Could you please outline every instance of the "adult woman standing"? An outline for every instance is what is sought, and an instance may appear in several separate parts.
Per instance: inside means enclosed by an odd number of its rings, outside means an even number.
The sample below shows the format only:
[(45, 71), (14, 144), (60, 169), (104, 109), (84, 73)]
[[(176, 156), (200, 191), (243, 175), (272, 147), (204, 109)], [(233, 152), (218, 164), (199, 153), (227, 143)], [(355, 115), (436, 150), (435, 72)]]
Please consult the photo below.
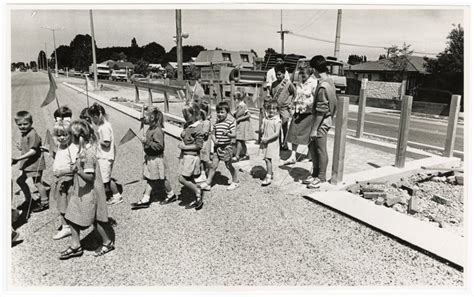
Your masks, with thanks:
[(312, 108), (313, 120), (313, 124), (311, 128), (309, 150), (311, 155), (313, 166), (313, 173), (303, 182), (309, 185), (307, 187), (311, 189), (319, 188), (320, 184), (326, 182), (326, 173), (328, 164), (327, 141), (327, 135), (333, 120), (336, 110), (336, 104), (337, 100), (334, 82), (328, 75), (327, 63), (323, 56), (317, 55), (310, 60), (310, 65), (319, 80), (319, 84), (315, 91), (314, 102)]
[(309, 64), (299, 67), (297, 70), (299, 74), (299, 81), (296, 85), (296, 95), (293, 102), (294, 106), (294, 111), (288, 132), (287, 141), (292, 144), (292, 153), (289, 159), (283, 165), (288, 165), (296, 163), (296, 152), (298, 145), (309, 145), (309, 137), (313, 123), (312, 108), (314, 100), (314, 96), (318, 82)]

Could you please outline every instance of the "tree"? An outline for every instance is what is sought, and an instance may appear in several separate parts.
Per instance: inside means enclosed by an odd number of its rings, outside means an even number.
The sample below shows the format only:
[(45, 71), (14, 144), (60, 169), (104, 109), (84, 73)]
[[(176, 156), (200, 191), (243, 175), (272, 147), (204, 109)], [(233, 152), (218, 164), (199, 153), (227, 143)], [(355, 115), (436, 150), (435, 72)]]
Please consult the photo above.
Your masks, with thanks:
[(273, 54), (277, 53), (276, 52), (273, 48), (267, 48), (267, 50), (265, 50), (265, 56)]
[[(353, 65), (359, 64), (365, 62), (366, 61), (366, 57), (364, 56), (362, 56), (351, 54), (348, 58), (348, 64)], [(365, 57), (365, 61), (364, 61), (364, 57)]]
[(388, 49), (388, 59), (390, 63), (390, 67), (395, 71), (398, 72), (398, 79), (401, 80), (405, 78), (408, 67), (410, 64), (409, 60), (413, 52), (410, 48), (411, 45), (405, 43), (400, 47), (394, 45)]
[(36, 61), (30, 61), (30, 63), (29, 63), (31, 68), (37, 68), (37, 64)]
[[(70, 47), (65, 45), (60, 45), (56, 50), (58, 57), (58, 68), (64, 68), (66, 67), (70, 68), (73, 66), (72, 57), (72, 51)], [(53, 51), (53, 55), (54, 57), (54, 53)]]
[(134, 69), (134, 73), (141, 74), (142, 74), (145, 76), (147, 76), (149, 72), (148, 67), (149, 63), (145, 60), (144, 59), (139, 59), (135, 65)]
[(46, 57), (45, 52), (41, 50), (38, 55), (38, 64), (41, 69), (46, 69)]
[(381, 60), (386, 59), (386, 55), (385, 54), (381, 54), (381, 56), (380, 54), (378, 60)]
[(447, 37), (448, 41), (447, 46), (444, 51), (438, 54), (436, 59), (424, 58), (427, 62), (427, 70), (431, 73), (435, 74), (442, 73), (463, 73), (464, 67), (464, 32), (463, 28), (459, 24), (454, 27)]
[(164, 47), (159, 44), (155, 42), (151, 42), (143, 47), (143, 51), (142, 58), (150, 63), (161, 63), (165, 57), (166, 53)]
[(198, 67), (194, 65), (190, 65), (185, 67), (184, 68), (184, 79), (187, 80), (196, 80), (200, 78), (200, 71)]
[(71, 54), (72, 60), (72, 64), (73, 68), (79, 71), (88, 71), (89, 66), (92, 64), (92, 40), (91, 36), (87, 34), (83, 35), (80, 34), (75, 36), (75, 38), (71, 41), (70, 46), (72, 52)]
[(136, 37), (132, 38), (131, 43), (131, 47), (134, 48), (138, 48), (138, 45), (135, 38)]

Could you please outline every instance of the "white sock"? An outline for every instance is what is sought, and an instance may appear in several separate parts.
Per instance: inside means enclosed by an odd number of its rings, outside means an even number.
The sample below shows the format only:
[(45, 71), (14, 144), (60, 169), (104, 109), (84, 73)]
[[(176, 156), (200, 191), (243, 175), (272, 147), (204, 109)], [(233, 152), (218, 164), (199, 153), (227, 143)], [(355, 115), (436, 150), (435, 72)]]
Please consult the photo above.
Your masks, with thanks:
[(66, 229), (65, 228), (69, 229), (71, 227), (68, 225), (62, 225), (62, 229)]
[(115, 199), (121, 198), (121, 194), (119, 193), (115, 193), (117, 194), (113, 194), (113, 198), (117, 198)]
[(147, 202), (150, 200), (150, 196), (148, 195), (143, 195), (142, 201)]
[(174, 196), (175, 194), (172, 189), (171, 191), (166, 193), (168, 198), (170, 198)]

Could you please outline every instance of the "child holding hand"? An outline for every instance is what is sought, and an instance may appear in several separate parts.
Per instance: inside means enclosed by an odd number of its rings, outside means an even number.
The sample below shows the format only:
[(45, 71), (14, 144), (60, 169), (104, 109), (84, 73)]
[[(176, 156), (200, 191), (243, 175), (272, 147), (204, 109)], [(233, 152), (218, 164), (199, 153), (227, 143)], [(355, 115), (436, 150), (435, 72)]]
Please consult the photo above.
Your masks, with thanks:
[(27, 111), (18, 111), (15, 116), (15, 122), (21, 133), (21, 141), (19, 149), (21, 150), (21, 156), (12, 159), (12, 165), (21, 162), (19, 167), (21, 174), (16, 181), (25, 197), (25, 202), (29, 204), (32, 202), (32, 196), (28, 185), (26, 182), (28, 178), (32, 178), (33, 182), (39, 193), (40, 197), (40, 202), (31, 210), (34, 212), (39, 212), (49, 208), (49, 200), (42, 182), (42, 174), (45, 167), (45, 161), (41, 151), (42, 144), (41, 139), (36, 130), (32, 127), (33, 123), (32, 115)]
[(65, 215), (65, 219), (71, 230), (71, 245), (65, 250), (60, 253), (59, 260), (65, 260), (74, 257), (79, 257), (83, 255), (83, 251), (80, 241), (80, 231), (85, 229), (92, 225), (96, 228), (102, 240), (102, 244), (95, 252), (94, 256), (101, 256), (115, 249), (113, 238), (113, 230), (109, 222), (106, 201), (105, 189), (100, 176), (100, 169), (98, 170), (96, 153), (97, 147), (97, 139), (93, 130), (89, 123), (83, 120), (79, 120), (71, 123), (70, 129), (74, 144), (78, 145), (79, 148), (77, 161), (73, 169), (74, 175), (74, 189), (68, 204)]
[(164, 126), (164, 118), (162, 113), (158, 108), (154, 108), (146, 114), (144, 123), (149, 125), (145, 138), (139, 137), (143, 145), (145, 155), (144, 158), (143, 177), (147, 182), (143, 195), (143, 197), (138, 203), (132, 204), (132, 210), (140, 209), (149, 207), (151, 203), (150, 200), (151, 193), (156, 189), (160, 180), (164, 182), (164, 184), (167, 196), (160, 204), (167, 204), (176, 200), (176, 197), (167, 178), (168, 172), (168, 167), (164, 157), (164, 151), (165, 147), (163, 130)]
[(72, 143), (70, 127), (70, 122), (58, 119), (53, 129), (53, 134), (56, 139), (58, 146), (54, 154), (53, 173), (55, 180), (52, 185), (50, 193), (52, 200), (56, 202), (57, 208), (60, 214), (61, 228), (53, 237), (54, 240), (58, 240), (71, 235), (71, 230), (64, 217), (66, 212), (73, 186), (73, 167), (76, 162), (77, 155), (79, 148), (76, 144)]
[(194, 208), (197, 210), (201, 208), (203, 204), (203, 194), (200, 188), (195, 184), (195, 178), (199, 176), (200, 172), (200, 151), (203, 145), (203, 131), (202, 124), (199, 120), (200, 116), (200, 109), (198, 103), (192, 103), (182, 108), (183, 116), (186, 122), (181, 135), (182, 142), (177, 147), (181, 149), (180, 162), (180, 173), (179, 182), (184, 186), (195, 192), (196, 200), (189, 204), (184, 208), (188, 209)]
[(260, 147), (259, 154), (262, 154), (266, 164), (267, 169), (267, 173), (265, 178), (261, 185), (263, 186), (267, 186), (271, 184), (273, 177), (273, 170), (272, 166), (277, 163), (280, 159), (279, 154), (279, 139), (282, 122), (280, 118), (278, 109), (278, 105), (277, 101), (271, 101), (266, 103), (265, 106), (266, 116), (263, 120), (262, 125), (260, 128), (262, 135)]
[(239, 90), (235, 93), (235, 97), (237, 101), (237, 105), (232, 115), (236, 121), (236, 140), (237, 144), (236, 155), (232, 159), (233, 162), (237, 162), (241, 160), (248, 160), (249, 156), (247, 152), (246, 141), (254, 139), (254, 133), (252, 130), (250, 119), (250, 114), (247, 106), (244, 101), (245, 97), (244, 91)]
[(208, 173), (212, 165), (210, 158), (211, 148), (211, 138), (210, 136), (212, 127), (210, 122), (211, 116), (209, 104), (204, 101), (199, 104), (200, 110), (201, 119), (203, 130), (203, 138), (204, 142), (200, 152), (201, 172), (201, 175), (196, 179), (196, 183), (201, 183), (207, 180), (206, 174)]

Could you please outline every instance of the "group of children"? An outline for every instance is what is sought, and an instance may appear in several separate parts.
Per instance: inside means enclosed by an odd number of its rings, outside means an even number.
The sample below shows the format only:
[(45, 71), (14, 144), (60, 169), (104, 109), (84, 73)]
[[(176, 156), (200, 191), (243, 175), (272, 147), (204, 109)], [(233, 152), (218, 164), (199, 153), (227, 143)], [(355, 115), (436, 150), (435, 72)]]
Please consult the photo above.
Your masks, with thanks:
[[(39, 212), (49, 208), (49, 202), (55, 203), (60, 216), (61, 226), (58, 232), (52, 238), (56, 240), (71, 236), (71, 245), (59, 254), (61, 260), (82, 256), (83, 252), (80, 241), (80, 231), (94, 225), (102, 239), (102, 244), (95, 252), (95, 256), (101, 256), (115, 249), (114, 240), (114, 233), (109, 221), (107, 209), (107, 203), (112, 205), (123, 201), (115, 183), (111, 178), (111, 174), (115, 156), (115, 148), (112, 128), (106, 117), (104, 108), (96, 103), (89, 108), (84, 109), (79, 120), (72, 120), (72, 111), (66, 106), (59, 107), (54, 114), (55, 121), (53, 131), (54, 140), (49, 140), (49, 148), (43, 145), (40, 137), (34, 128), (32, 115), (27, 111), (18, 111), (15, 116), (15, 122), (21, 133), (20, 157), (12, 158), (12, 165), (20, 162), (19, 169), (21, 174), (16, 180), (25, 197), (25, 201), (21, 207), (27, 209), (26, 216), (33, 212)], [(52, 172), (55, 179), (51, 186), (49, 200), (42, 181), (43, 172), (46, 168), (44, 153), (49, 152), (54, 159), (53, 163)], [(40, 202), (34, 202), (29, 188), (26, 182), (28, 178), (32, 178), (40, 197)], [(107, 202), (106, 191), (110, 191), (112, 198)]]
[[(12, 165), (20, 162), (19, 169), (21, 173), (16, 181), (25, 197), (23, 208), (28, 208), (27, 215), (31, 212), (39, 212), (49, 208), (49, 201), (55, 203), (60, 216), (61, 228), (52, 238), (56, 240), (71, 236), (71, 245), (59, 254), (62, 260), (82, 256), (83, 252), (80, 241), (80, 231), (94, 225), (102, 239), (102, 244), (94, 254), (99, 257), (115, 249), (114, 232), (108, 217), (107, 206), (123, 202), (119, 189), (111, 175), (116, 153), (112, 127), (102, 106), (96, 103), (82, 111), (78, 120), (72, 120), (72, 111), (66, 106), (59, 107), (54, 114), (53, 143), (49, 143), (49, 148), (43, 145), (41, 138), (33, 127), (33, 116), (27, 111), (18, 111), (15, 116), (15, 122), (21, 133), (20, 156), (12, 159)], [(249, 158), (245, 142), (254, 138), (249, 113), (243, 92), (237, 92), (236, 97), (238, 103), (232, 114), (228, 102), (219, 102), (216, 106), (216, 121), (212, 126), (210, 106), (205, 102), (187, 104), (182, 111), (185, 122), (178, 147), (181, 151), (179, 158), (179, 182), (195, 194), (195, 200), (184, 207), (188, 209), (202, 209), (204, 191), (210, 191), (213, 179), (220, 162), (223, 161), (231, 176), (231, 182), (227, 189), (234, 190), (240, 186), (238, 175), (233, 163)], [(166, 192), (166, 198), (159, 204), (167, 204), (178, 200), (168, 179), (168, 166), (165, 160), (164, 117), (159, 108), (153, 108), (143, 117), (144, 124), (149, 125), (144, 137), (137, 136), (142, 143), (144, 152), (143, 178), (147, 181), (141, 200), (131, 205), (133, 210), (147, 208), (151, 205), (151, 193), (163, 184)], [(270, 185), (273, 176), (272, 163), (279, 158), (279, 139), (281, 124), (276, 100), (265, 104), (267, 116), (260, 127), (262, 135), (260, 151), (267, 165), (267, 174), (262, 186)], [(45, 151), (54, 158), (52, 170), (55, 179), (51, 186), (49, 199), (42, 181), (43, 172), (46, 168), (45, 163)], [(39, 202), (34, 201), (26, 181), (31, 178), (37, 189), (40, 197)]]

